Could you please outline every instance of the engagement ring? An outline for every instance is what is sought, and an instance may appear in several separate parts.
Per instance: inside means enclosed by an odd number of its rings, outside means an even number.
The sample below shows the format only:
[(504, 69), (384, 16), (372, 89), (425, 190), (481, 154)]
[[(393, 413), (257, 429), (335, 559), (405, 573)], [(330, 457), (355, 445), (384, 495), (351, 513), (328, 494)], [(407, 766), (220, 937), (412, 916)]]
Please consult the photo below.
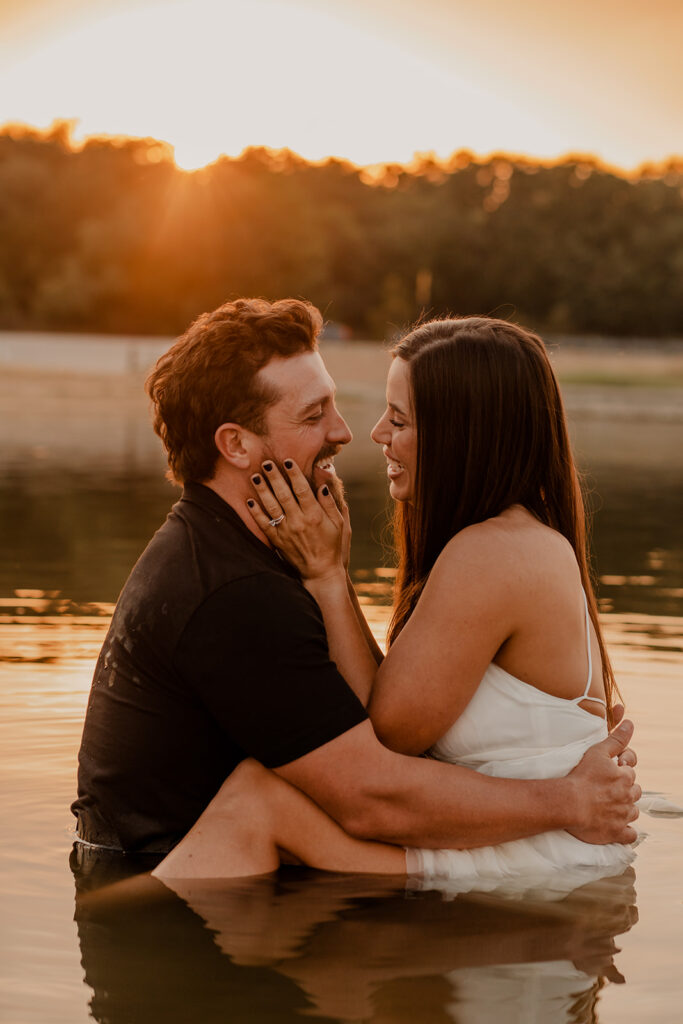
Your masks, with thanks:
[(285, 519), (285, 515), (283, 512), (279, 517), (270, 520), (268, 524), (272, 527), (276, 527)]

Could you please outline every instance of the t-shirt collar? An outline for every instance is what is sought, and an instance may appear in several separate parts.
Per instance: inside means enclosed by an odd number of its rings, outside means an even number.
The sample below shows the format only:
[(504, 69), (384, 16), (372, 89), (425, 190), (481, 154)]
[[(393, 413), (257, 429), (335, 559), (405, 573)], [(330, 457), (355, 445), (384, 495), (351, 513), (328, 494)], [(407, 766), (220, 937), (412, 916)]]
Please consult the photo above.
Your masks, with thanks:
[(191, 481), (184, 484), (180, 500), (192, 503), (229, 522), (250, 544), (255, 545), (260, 552), (267, 553), (279, 564), (291, 569), (293, 575), (297, 575), (296, 570), (283, 560), (277, 551), (263, 542), (251, 532), (232, 506), (228, 503), (213, 489), (203, 484)]

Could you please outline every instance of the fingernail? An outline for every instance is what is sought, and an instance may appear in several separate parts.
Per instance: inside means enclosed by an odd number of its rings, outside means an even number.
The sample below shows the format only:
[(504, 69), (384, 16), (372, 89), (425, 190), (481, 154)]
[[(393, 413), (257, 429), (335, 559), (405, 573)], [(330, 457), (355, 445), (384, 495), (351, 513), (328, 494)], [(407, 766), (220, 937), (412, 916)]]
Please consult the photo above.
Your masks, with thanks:
[(264, 462), (263, 464), (263, 468), (266, 472), (270, 473), (271, 472), (273, 468), (273, 464), (270, 462)]
[(255, 502), (251, 499), (247, 499), (247, 506), (248, 504), (249, 508), (253, 508), (255, 506)]
[(284, 461), (284, 465), (286, 469), (291, 470), (293, 466), (293, 461), (290, 459), (285, 459)]
[(321, 492), (323, 496), (328, 496), (329, 492), (329, 490), (327, 486), (326, 485), (322, 487), (322, 492)]
[(255, 485), (260, 485), (261, 483), (261, 479), (260, 475), (256, 474), (252, 476), (252, 480)]

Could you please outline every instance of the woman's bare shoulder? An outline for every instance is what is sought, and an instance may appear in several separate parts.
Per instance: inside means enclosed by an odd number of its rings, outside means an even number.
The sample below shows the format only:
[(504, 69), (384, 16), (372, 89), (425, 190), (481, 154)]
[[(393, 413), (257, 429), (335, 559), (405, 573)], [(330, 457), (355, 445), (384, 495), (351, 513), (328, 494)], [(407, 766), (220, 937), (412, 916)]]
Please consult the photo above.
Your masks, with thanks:
[(498, 586), (508, 580), (511, 585), (521, 583), (526, 586), (538, 576), (578, 570), (573, 549), (565, 537), (539, 521), (524, 508), (514, 507), (493, 518), (467, 527), (454, 536), (444, 548), (434, 568), (439, 576), (466, 569), (496, 581)]

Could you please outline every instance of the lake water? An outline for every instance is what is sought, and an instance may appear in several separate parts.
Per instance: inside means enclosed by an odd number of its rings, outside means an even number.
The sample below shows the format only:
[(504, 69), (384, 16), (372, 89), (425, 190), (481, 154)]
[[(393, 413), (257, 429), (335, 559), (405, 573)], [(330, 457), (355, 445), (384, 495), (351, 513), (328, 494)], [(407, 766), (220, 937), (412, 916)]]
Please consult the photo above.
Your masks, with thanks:
[[(290, 869), (273, 881), (193, 886), (177, 897), (155, 883), (134, 884), (116, 898), (76, 896), (69, 862), (76, 756), (91, 673), (116, 596), (133, 562), (165, 515), (176, 493), (163, 479), (163, 460), (147, 419), (138, 370), (151, 350), (127, 344), (125, 366), (85, 366), (92, 376), (0, 367), (3, 438), (0, 461), (0, 774), (1, 1020), (7, 1024), (77, 1024), (92, 1017), (103, 1024), (285, 1021), (464, 1022), (673, 1022), (683, 1017), (680, 960), (683, 945), (682, 818), (642, 816), (641, 828), (648, 835), (628, 876), (586, 887), (561, 900), (535, 898), (507, 901), (484, 895), (448, 900), (367, 879), (320, 875)], [(606, 633), (629, 714), (636, 720), (642, 788), (682, 803), (683, 643), (683, 455), (680, 392), (624, 388), (605, 392), (573, 386), (566, 390), (576, 447), (592, 488), (601, 604)], [(391, 564), (381, 545), (387, 500), (383, 461), (365, 437), (380, 408), (384, 356), (375, 348), (334, 344), (325, 353), (357, 440), (338, 462), (347, 483), (354, 524), (353, 578), (378, 636), (382, 637), (390, 602)]]

